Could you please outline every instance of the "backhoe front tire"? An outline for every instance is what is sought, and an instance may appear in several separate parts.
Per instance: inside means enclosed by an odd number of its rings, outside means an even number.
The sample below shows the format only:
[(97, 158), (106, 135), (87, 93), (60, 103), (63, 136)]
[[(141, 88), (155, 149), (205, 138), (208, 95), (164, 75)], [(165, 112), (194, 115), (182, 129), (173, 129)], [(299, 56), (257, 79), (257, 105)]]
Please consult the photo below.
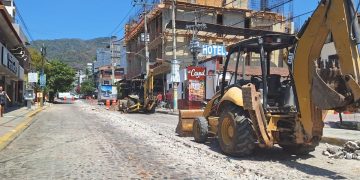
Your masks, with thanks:
[(256, 137), (252, 125), (251, 120), (248, 118), (243, 109), (233, 104), (226, 104), (221, 108), (225, 110), (221, 114), (219, 119), (218, 132), (218, 140), (221, 148), (224, 153), (233, 156), (246, 156), (251, 154), (255, 148), (256, 144)]
[(206, 142), (208, 135), (208, 122), (206, 118), (204, 117), (196, 117), (193, 123), (193, 133), (195, 141), (199, 143), (202, 143)]

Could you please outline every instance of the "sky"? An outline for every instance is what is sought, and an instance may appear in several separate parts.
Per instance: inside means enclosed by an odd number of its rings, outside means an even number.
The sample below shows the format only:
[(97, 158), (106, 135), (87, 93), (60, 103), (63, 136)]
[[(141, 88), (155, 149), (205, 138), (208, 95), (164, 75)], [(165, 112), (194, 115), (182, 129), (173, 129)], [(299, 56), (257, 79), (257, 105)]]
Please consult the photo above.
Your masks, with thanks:
[[(132, 8), (132, 13), (136, 13), (131, 4), (132, 0), (14, 0), (22, 17), (25, 22), (33, 40), (71, 38), (90, 39), (98, 37), (109, 37), (115, 29)], [(294, 16), (315, 9), (318, 2), (317, 0), (294, 0)], [(122, 37), (124, 30), (124, 22), (122, 24), (115, 34)], [(302, 22), (307, 18), (303, 16), (300, 21)]]

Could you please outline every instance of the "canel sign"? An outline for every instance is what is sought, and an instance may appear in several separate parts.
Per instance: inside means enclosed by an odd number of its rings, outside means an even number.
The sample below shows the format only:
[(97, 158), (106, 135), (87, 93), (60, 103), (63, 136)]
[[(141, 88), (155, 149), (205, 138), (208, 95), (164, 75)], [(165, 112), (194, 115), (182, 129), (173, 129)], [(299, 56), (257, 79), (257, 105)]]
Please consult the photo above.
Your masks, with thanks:
[(205, 80), (206, 74), (206, 69), (203, 67), (198, 67), (190, 66), (188, 67), (187, 68), (187, 74), (188, 80)]
[(204, 44), (202, 47), (202, 55), (206, 55), (219, 56), (226, 56), (227, 54), (225, 46), (221, 45), (208, 45)]

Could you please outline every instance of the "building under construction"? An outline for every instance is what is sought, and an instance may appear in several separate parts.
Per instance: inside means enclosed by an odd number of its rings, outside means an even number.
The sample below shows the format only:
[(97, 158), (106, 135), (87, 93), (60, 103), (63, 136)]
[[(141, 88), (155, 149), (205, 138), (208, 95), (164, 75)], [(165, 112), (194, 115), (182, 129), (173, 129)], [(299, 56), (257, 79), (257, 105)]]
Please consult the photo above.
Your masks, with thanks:
[[(200, 62), (213, 57), (217, 57), (215, 66), (220, 67), (222, 64), (221, 56), (226, 56), (225, 47), (246, 38), (272, 33), (292, 33), (293, 25), (290, 20), (292, 16), (292, 1), (286, 0), (257, 0), (255, 1), (247, 0), (176, 0), (176, 50), (177, 60), (180, 61), (180, 70), (194, 63), (195, 58)], [(150, 68), (154, 70), (156, 82), (158, 86), (164, 88), (160, 91), (164, 92), (171, 87), (169, 80), (169, 74), (171, 69), (169, 61), (173, 60), (172, 11), (172, 0), (156, 0), (145, 3), (147, 4), (145, 13), (143, 8), (138, 11), (137, 15), (131, 18), (125, 28), (125, 42), (127, 50), (127, 79), (139, 77), (146, 74), (146, 62), (145, 53), (144, 32), (144, 13), (147, 14), (147, 27), (149, 36), (148, 40)], [(278, 52), (273, 54), (272, 67), (283, 67), (283, 52)], [(190, 51), (191, 43), (194, 38), (198, 40), (200, 45), (199, 52), (196, 56)], [(260, 63), (252, 60), (250, 64), (249, 59), (255, 59), (260, 57), (254, 54), (248, 54), (246, 58), (248, 63), (247, 66), (256, 66)], [(179, 87), (179, 92), (185, 86), (180, 82)], [(192, 27), (199, 27), (195, 29)]]

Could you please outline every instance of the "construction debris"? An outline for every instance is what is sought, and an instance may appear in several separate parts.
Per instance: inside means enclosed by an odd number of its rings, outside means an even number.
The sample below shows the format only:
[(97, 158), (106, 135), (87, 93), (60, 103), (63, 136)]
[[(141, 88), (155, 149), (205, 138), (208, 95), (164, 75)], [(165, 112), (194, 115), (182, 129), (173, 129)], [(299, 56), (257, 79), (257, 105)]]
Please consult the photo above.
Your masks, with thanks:
[(339, 159), (346, 159), (350, 160), (351, 159), (360, 160), (360, 141), (355, 141), (357, 142), (351, 141), (349, 141), (345, 143), (341, 149), (341, 147), (329, 146), (327, 143), (327, 149), (323, 151), (323, 155), (330, 157), (328, 158)]

